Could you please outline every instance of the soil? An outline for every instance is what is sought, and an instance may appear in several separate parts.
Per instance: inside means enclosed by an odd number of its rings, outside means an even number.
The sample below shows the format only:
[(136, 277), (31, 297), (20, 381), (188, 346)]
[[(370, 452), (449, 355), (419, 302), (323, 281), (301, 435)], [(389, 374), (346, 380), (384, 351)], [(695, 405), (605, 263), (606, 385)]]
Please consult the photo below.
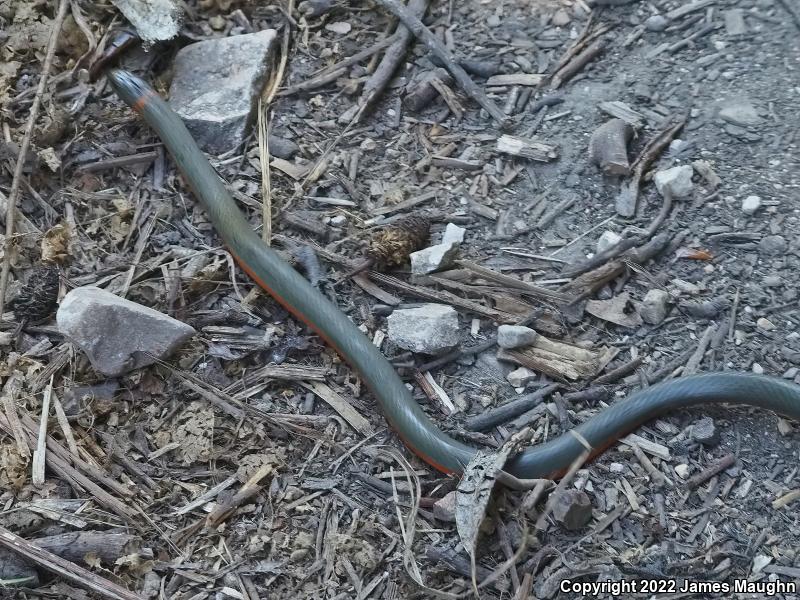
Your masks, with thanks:
[[(665, 202), (651, 178), (656, 171), (694, 164), (694, 189), (674, 205), (658, 229), (670, 242), (651, 262), (629, 262), (589, 299), (604, 301), (627, 293), (629, 302), (604, 320), (583, 300), (570, 309), (476, 275), (465, 262), (432, 276), (411, 276), (408, 264), (389, 272), (448, 303), (445, 290), (483, 306), (480, 314), (457, 305), (465, 348), (490, 339), (500, 321), (515, 322), (540, 307), (539, 333), (594, 352), (610, 347), (617, 357), (590, 375), (563, 379), (562, 396), (550, 397), (527, 424), (540, 444), (641, 388), (694, 370), (766, 374), (800, 384), (800, 345), (797, 273), (800, 266), (800, 167), (798, 156), (800, 43), (789, 0), (711, 0), (657, 28), (653, 18), (687, 5), (671, 0), (589, 8), (583, 1), (433, 1), (424, 20), (457, 58), (479, 61), (496, 73), (552, 73), (557, 62), (583, 33), (605, 26), (603, 52), (555, 90), (545, 79), (524, 106), (508, 99), (531, 88), (486, 84), (486, 77), (472, 77), (510, 117), (503, 130), (452, 82), (450, 104), (438, 96), (419, 112), (402, 103), (418, 80), (436, 67), (424, 45), (414, 43), (375, 107), (350, 126), (339, 118), (354, 105), (379, 55), (351, 66), (335, 80), (310, 91), (292, 90), (319, 71), (385, 38), (397, 24), (378, 6), (312, 1), (287, 10), (260, 2), (188, 2), (180, 35), (173, 40), (126, 52), (121, 63), (167, 92), (174, 52), (191, 41), (274, 27), (290, 44), (282, 90), (271, 105), (271, 136), (296, 142), (300, 152), (288, 160), (305, 173), (295, 179), (273, 164), (271, 175), (275, 244), (379, 344), (439, 426), (464, 440), (496, 450), (514, 431), (507, 423), (481, 434), (467, 432), (465, 420), (558, 380), (553, 374), (532, 374), (526, 390), (513, 388), (506, 377), (519, 365), (497, 358), (496, 346), (429, 371), (457, 408), (451, 415), (414, 373), (433, 357), (412, 354), (384, 338), (387, 314), (428, 300), (373, 278), (381, 292), (338, 279), (363, 255), (371, 231), (411, 212), (430, 219), (435, 244), (450, 221), (468, 230), (457, 257), (551, 290), (571, 289), (562, 269), (594, 255), (603, 232), (642, 236)], [(386, 426), (372, 397), (332, 350), (257, 288), (234, 263), (154, 134), (117, 99), (103, 78), (93, 83), (84, 75), (93, 46), (122, 18), (111, 3), (75, 3), (63, 29), (22, 184), (9, 294), (11, 300), (40, 278), (42, 257), (60, 269), (60, 298), (72, 287), (95, 284), (193, 325), (200, 334), (167, 362), (108, 381), (58, 332), (52, 308), (38, 322), (8, 311), (0, 323), (0, 372), (8, 396), (16, 373), (22, 378), (15, 409), (38, 424), (47, 388), (61, 399), (83, 464), (94, 465), (94, 480), (137, 516), (124, 516), (48, 464), (44, 485), (35, 485), (13, 437), (0, 426), (0, 525), (28, 540), (70, 532), (126, 533), (134, 543), (112, 558), (92, 551), (74, 562), (147, 598), (422, 598), (472, 595), (469, 560), (447, 504), (459, 480), (438, 473), (412, 455)], [(476, 550), (476, 580), (499, 573), (477, 593), (482, 598), (578, 598), (560, 582), (663, 580), (660, 594), (604, 589), (591, 597), (761, 598), (765, 593), (680, 591), (685, 582), (800, 584), (799, 426), (768, 412), (730, 404), (673, 412), (635, 431), (658, 448), (642, 447), (667, 483), (661, 486), (625, 443), (580, 468), (567, 487), (585, 491), (592, 506), (586, 524), (571, 530), (532, 493), (496, 486)], [(0, 201), (7, 196), (54, 16), (52, 2), (0, 2), (2, 123)], [(601, 103), (624, 103), (639, 121), (628, 152), (632, 160), (675, 118), (687, 122), (645, 174), (634, 217), (621, 218), (614, 205), (624, 178), (605, 176), (586, 152), (593, 132), (610, 118)], [(260, 230), (262, 177), (257, 127), (243, 145), (211, 161)], [(34, 578), (15, 583), (20, 598), (96, 597), (38, 565)], [(503, 132), (557, 145), (557, 159), (539, 163), (495, 150)], [(635, 319), (648, 290), (669, 292), (669, 315), (650, 325)], [(596, 378), (632, 361), (632, 369), (608, 384), (605, 399), (564, 403), (567, 394), (599, 385)], [(256, 473), (255, 492), (216, 527), (205, 521)], [(367, 419), (358, 431), (321, 399), (334, 394)], [(30, 577), (30, 567), (11, 552), (0, 580)], [(686, 482), (730, 455), (733, 464), (692, 487)], [(708, 416), (717, 435), (701, 443), (695, 437)], [(123, 167), (103, 166), (109, 158), (145, 154)], [(66, 446), (63, 430), (52, 412), (48, 432)], [(748, 196), (759, 196), (759, 209), (749, 215), (741, 207)], [(391, 207), (432, 192), (410, 210)], [(543, 96), (561, 100), (536, 111)], [(21, 218), (39, 230), (22, 232)], [(800, 598), (789, 589), (777, 597)]]

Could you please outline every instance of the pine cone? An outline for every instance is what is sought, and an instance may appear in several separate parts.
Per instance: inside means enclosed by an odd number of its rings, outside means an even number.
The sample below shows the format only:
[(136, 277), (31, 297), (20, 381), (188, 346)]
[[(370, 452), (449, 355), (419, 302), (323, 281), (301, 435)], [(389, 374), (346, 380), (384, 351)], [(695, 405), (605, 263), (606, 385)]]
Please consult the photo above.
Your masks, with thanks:
[(54, 311), (57, 304), (60, 280), (58, 267), (54, 265), (43, 265), (35, 268), (22, 288), (11, 304), (17, 321), (39, 322), (50, 316)]
[(408, 259), (410, 254), (424, 247), (430, 234), (430, 222), (422, 216), (411, 215), (392, 225), (385, 227), (373, 235), (366, 253), (368, 258), (372, 260), (379, 269), (384, 269), (404, 264)]

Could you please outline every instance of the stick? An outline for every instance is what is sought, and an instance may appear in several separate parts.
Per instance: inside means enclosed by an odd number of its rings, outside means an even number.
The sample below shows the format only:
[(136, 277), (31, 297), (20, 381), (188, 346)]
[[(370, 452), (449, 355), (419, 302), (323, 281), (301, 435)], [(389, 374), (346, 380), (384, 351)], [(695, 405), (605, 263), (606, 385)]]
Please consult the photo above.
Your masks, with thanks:
[(50, 382), (44, 394), (42, 405), (36, 450), (33, 455), (32, 480), (33, 484), (37, 486), (42, 486), (45, 481), (46, 448), (47, 434), (47, 428), (50, 405), (53, 389), (53, 376), (51, 376)]
[[(379, 65), (364, 85), (361, 96), (355, 106), (355, 122), (360, 122), (364, 115), (375, 103), (389, 83), (394, 73), (404, 58), (413, 37), (413, 33), (406, 26), (400, 25), (395, 41), (388, 47)], [(428, 0), (409, 0), (406, 9), (414, 18), (423, 18), (428, 7)]]
[(84, 588), (94, 591), (102, 596), (116, 600), (142, 600), (142, 597), (129, 591), (113, 582), (37, 546), (6, 529), (0, 525), (0, 544), (34, 562), (38, 565)]
[(562, 386), (559, 384), (550, 384), (536, 391), (513, 400), (493, 409), (467, 419), (465, 425), (466, 429), (473, 431), (483, 431), (495, 426), (506, 422), (532, 409), (538, 405), (548, 396), (558, 390)]
[(501, 125), (505, 122), (506, 116), (500, 108), (485, 94), (481, 88), (474, 83), (464, 69), (455, 61), (446, 48), (430, 30), (404, 6), (396, 0), (376, 0), (377, 3), (400, 19), (403, 23), (418, 39), (424, 43), (435, 56), (439, 58), (466, 94), (472, 98), (480, 105)]
[(18, 415), (15, 402), (22, 385), (22, 377), (20, 373), (16, 371), (10, 375), (5, 384), (2, 391), (2, 403), (6, 419), (16, 444), (17, 451), (22, 458), (30, 458), (30, 453), (25, 432)]
[(6, 294), (9, 281), (10, 267), (14, 240), (16, 211), (20, 186), (23, 176), (23, 172), (40, 106), (42, 97), (46, 88), (49, 72), (52, 66), (60, 31), (69, 6), (69, 0), (60, 0), (57, 14), (54, 21), (39, 81), (25, 128), (25, 132), (21, 143), (8, 198), (6, 216), (5, 249), (0, 276), (0, 316), (4, 311)]
[(269, 124), (267, 112), (269, 105), (263, 102), (259, 98), (258, 107), (258, 139), (260, 163), (262, 178), (262, 220), (263, 224), (262, 233), (262, 239), (268, 246), (271, 245), (272, 231), (272, 212), (271, 189), (270, 156), (268, 144), (269, 138)]

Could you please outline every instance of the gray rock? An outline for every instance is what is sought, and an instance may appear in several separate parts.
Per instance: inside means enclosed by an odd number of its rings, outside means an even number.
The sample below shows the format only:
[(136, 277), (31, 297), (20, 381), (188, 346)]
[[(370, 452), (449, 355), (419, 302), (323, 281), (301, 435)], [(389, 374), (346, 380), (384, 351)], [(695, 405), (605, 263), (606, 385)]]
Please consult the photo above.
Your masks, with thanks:
[(743, 127), (754, 126), (760, 124), (762, 120), (752, 103), (745, 101), (733, 101), (724, 106), (719, 112), (719, 116), (724, 120), (733, 125)]
[(269, 135), (268, 149), (271, 156), (287, 160), (292, 158), (299, 150), (299, 146), (292, 140), (277, 136)]
[(621, 236), (615, 232), (609, 230), (604, 232), (600, 237), (597, 242), (597, 252), (600, 253), (614, 246), (622, 240)]
[(450, 243), (460, 244), (463, 243), (465, 237), (466, 229), (458, 226), (452, 223), (448, 223), (445, 229), (442, 242), (443, 244)]
[(667, 303), (668, 305), (669, 295), (666, 291), (659, 289), (650, 289), (647, 293), (641, 303), (639, 310), (639, 314), (644, 322), (653, 325), (660, 324), (666, 317), (668, 313)]
[(709, 417), (703, 417), (694, 423), (691, 427), (691, 435), (692, 439), (706, 446), (714, 446), (718, 444), (720, 440), (720, 433), (713, 419)]
[(651, 16), (645, 20), (644, 24), (645, 28), (649, 31), (656, 32), (660, 32), (665, 30), (669, 23), (668, 19), (661, 15), (657, 14)]
[(395, 310), (388, 318), (388, 337), (395, 345), (413, 352), (428, 354), (437, 354), (447, 351), (460, 342), (460, 333), (457, 313), (452, 307), (439, 304), (426, 304), (419, 307)]
[(515, 325), (500, 325), (497, 331), (498, 344), (501, 348), (508, 349), (512, 349), (532, 345), (538, 336), (537, 332), (528, 327)]
[(747, 31), (742, 9), (731, 9), (724, 12), (724, 19), (726, 31), (727, 34), (733, 36), (740, 36), (748, 32)]
[(683, 165), (656, 172), (654, 180), (657, 190), (663, 195), (668, 187), (675, 198), (679, 199), (688, 197), (693, 191), (692, 177), (694, 172), (692, 165)]
[(165, 359), (195, 334), (195, 330), (188, 325), (152, 309), (120, 297), (96, 287), (81, 287), (72, 291), (65, 296), (57, 312), (56, 318), (60, 331), (85, 352), (95, 369), (107, 376), (113, 377), (152, 364), (157, 359)]
[(519, 367), (507, 375), (507, 379), (511, 386), (515, 388), (524, 388), (529, 383), (533, 381), (537, 378), (537, 374), (526, 367)]
[(741, 209), (744, 214), (748, 215), (752, 215), (756, 213), (762, 205), (762, 201), (760, 197), (755, 195), (750, 195), (743, 200)]
[(276, 36), (275, 30), (269, 29), (255, 33), (239, 35), (194, 43), (179, 51), (174, 62), (174, 76), (170, 89), (170, 105), (183, 118), (186, 125), (203, 149), (215, 153), (221, 153), (232, 149), (244, 139), (255, 114), (258, 96), (267, 76), (271, 49)]
[(759, 249), (765, 253), (774, 256), (784, 254), (788, 248), (788, 242), (782, 235), (771, 235), (763, 238), (759, 243)]
[(556, 520), (563, 525), (566, 529), (574, 531), (582, 528), (589, 523), (592, 517), (592, 507), (590, 499), (585, 492), (573, 488), (565, 490), (557, 499), (553, 508), (553, 515)]
[(435, 502), (433, 506), (433, 514), (436, 519), (447, 522), (455, 522), (456, 502), (457, 491), (451, 491), (443, 497)]
[(424, 275), (438, 271), (450, 267), (458, 252), (458, 245), (452, 242), (435, 245), (415, 252), (410, 254), (411, 270), (414, 275)]

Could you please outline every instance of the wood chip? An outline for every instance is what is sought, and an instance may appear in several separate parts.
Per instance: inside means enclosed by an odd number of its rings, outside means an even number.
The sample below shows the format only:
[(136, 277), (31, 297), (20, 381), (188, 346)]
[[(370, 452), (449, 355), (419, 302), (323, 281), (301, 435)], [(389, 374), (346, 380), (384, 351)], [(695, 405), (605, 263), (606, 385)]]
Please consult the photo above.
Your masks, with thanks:
[(635, 445), (645, 452), (664, 460), (670, 460), (671, 456), (669, 449), (663, 445), (646, 439), (636, 434), (630, 434), (620, 440), (623, 443), (631, 447)]
[(502, 135), (497, 141), (496, 151), (503, 153), (526, 158), (541, 162), (549, 162), (558, 158), (558, 146), (554, 144), (532, 138), (527, 138), (519, 136), (506, 135)]
[(358, 432), (367, 437), (373, 433), (373, 429), (369, 421), (360, 414), (347, 400), (324, 383), (318, 382), (313, 382), (309, 383), (301, 383), (302, 386), (311, 391), (333, 408), (340, 416)]
[(505, 74), (495, 75), (489, 78), (486, 82), (486, 86), (537, 86), (544, 80), (545, 76), (540, 74), (530, 74), (520, 73), (518, 74)]

